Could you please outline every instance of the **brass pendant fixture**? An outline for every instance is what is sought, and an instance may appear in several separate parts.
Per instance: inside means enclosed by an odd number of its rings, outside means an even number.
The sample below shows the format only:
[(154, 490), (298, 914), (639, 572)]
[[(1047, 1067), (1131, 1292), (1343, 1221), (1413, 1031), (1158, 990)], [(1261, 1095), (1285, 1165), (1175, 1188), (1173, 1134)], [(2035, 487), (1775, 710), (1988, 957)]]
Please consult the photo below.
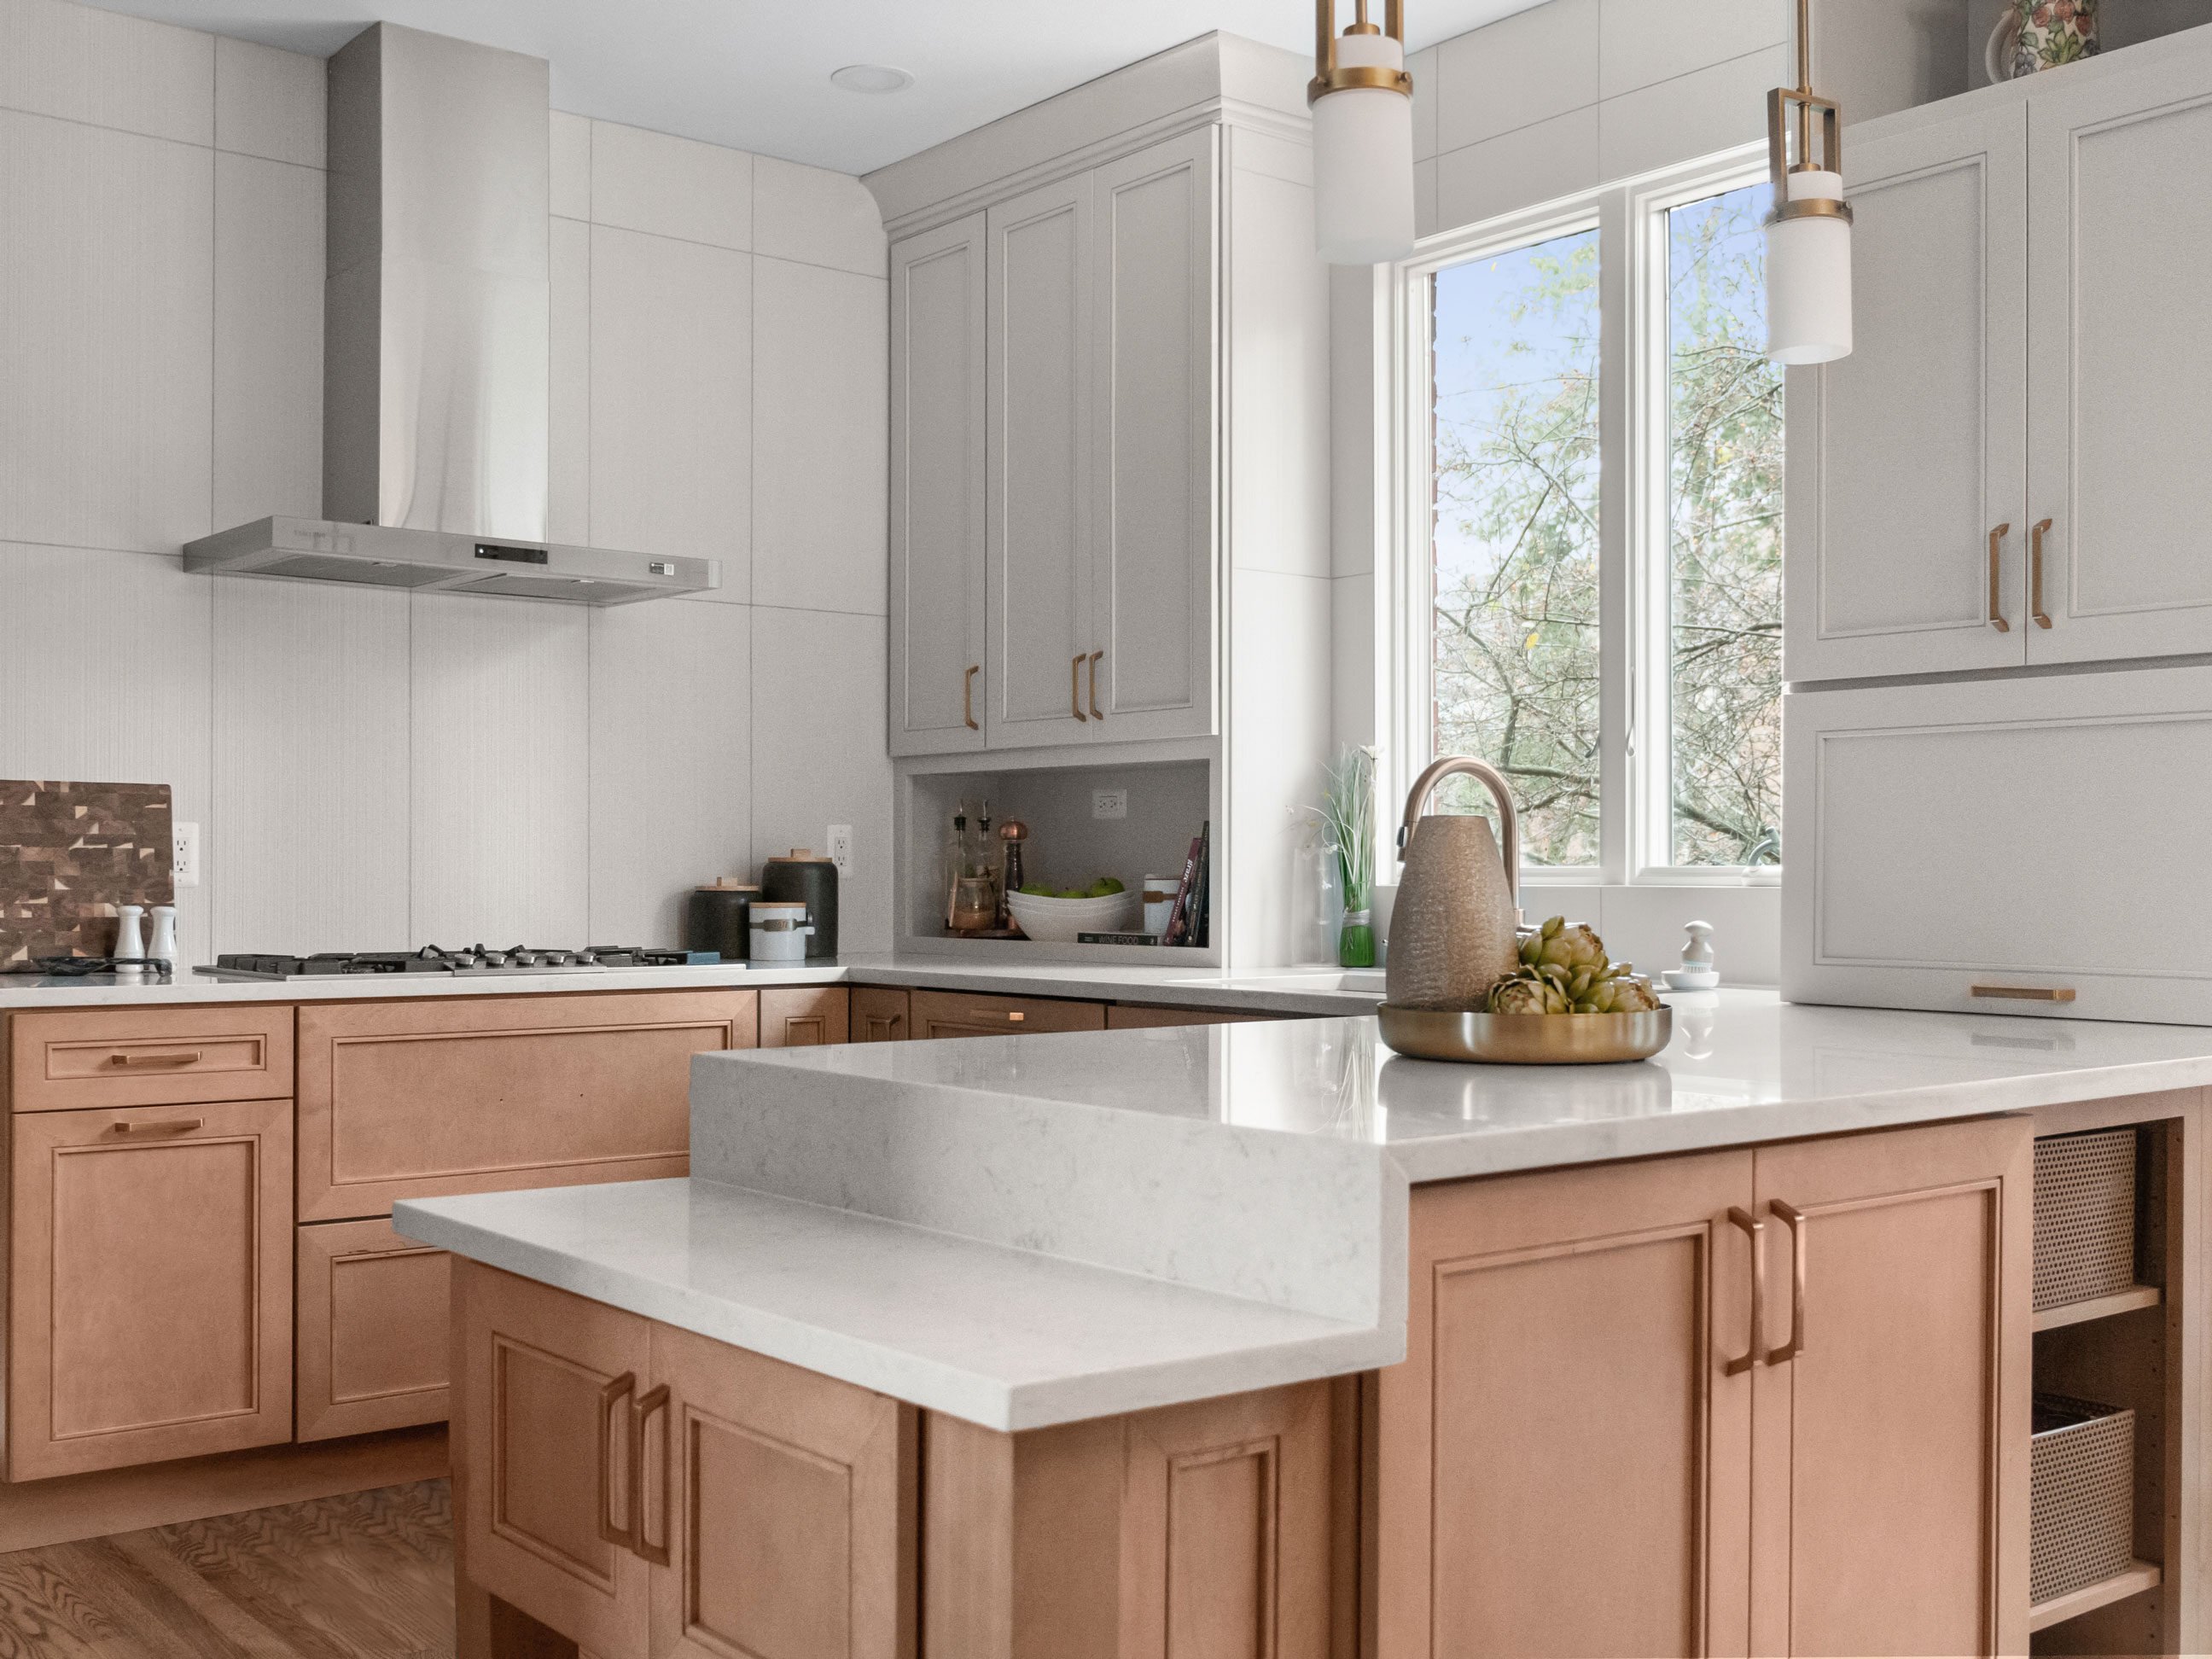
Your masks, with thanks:
[(1369, 0), (1355, 0), (1355, 21), (1337, 37), (1334, 0), (1316, 0), (1316, 62), (1308, 95), (1314, 116), (1316, 250), (1329, 264), (1368, 264), (1404, 258), (1413, 251), (1414, 234), (1411, 102), (1413, 79), (1404, 68), (1403, 0), (1385, 0), (1384, 25), (1379, 28), (1368, 19)]
[[(1851, 210), (1843, 196), (1839, 106), (1812, 90), (1809, 0), (1797, 0), (1797, 86), (1769, 93), (1768, 132), (1774, 205), (1765, 220), (1768, 356), (1786, 364), (1816, 364), (1847, 356), (1852, 349), (1850, 250)], [(1790, 145), (1794, 125), (1796, 142), (1794, 162)]]

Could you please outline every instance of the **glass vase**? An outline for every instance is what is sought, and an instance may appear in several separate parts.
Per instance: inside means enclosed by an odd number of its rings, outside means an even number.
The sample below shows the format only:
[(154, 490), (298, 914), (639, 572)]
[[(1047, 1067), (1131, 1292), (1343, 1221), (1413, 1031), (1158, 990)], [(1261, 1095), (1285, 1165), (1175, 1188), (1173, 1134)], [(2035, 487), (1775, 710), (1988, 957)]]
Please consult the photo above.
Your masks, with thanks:
[(1337, 961), (1340, 966), (1349, 969), (1373, 968), (1376, 963), (1376, 943), (1370, 910), (1364, 908), (1346, 911), (1338, 937)]

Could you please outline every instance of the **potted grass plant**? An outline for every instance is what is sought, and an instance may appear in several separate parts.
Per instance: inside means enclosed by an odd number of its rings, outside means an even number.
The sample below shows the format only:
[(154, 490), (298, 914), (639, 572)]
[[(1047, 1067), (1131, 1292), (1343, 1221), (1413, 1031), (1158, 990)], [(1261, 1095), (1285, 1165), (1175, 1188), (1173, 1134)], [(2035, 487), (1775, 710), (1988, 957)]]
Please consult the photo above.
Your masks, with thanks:
[(1372, 968), (1376, 962), (1376, 942), (1370, 910), (1374, 877), (1375, 842), (1375, 750), (1366, 747), (1346, 747), (1329, 769), (1323, 805), (1312, 811), (1324, 834), (1328, 855), (1335, 859), (1345, 915), (1338, 939), (1338, 962), (1345, 968)]

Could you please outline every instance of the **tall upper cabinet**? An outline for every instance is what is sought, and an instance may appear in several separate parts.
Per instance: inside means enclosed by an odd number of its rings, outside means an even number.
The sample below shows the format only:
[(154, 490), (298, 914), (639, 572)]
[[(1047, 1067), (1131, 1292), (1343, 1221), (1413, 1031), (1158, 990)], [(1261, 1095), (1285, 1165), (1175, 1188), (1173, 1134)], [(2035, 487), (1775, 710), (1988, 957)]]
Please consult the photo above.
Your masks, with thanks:
[(2202, 273), (2212, 260), (2212, 201), (2172, 185), (2174, 161), (2212, 142), (2212, 41), (2197, 31), (1879, 121), (1847, 135), (1844, 162), (1856, 226), (1856, 350), (1845, 361), (1790, 375), (1785, 672), (1791, 683), (2158, 657), (2212, 651), (2212, 474), (2199, 453), (2212, 403), (2212, 331), (2203, 318)]

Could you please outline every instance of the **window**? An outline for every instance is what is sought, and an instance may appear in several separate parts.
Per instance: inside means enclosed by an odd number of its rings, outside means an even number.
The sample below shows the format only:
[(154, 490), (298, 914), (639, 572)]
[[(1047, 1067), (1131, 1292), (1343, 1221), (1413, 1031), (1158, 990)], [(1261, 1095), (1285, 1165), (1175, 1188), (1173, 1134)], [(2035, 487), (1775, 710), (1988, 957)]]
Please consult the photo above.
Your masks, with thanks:
[[(1391, 655), (1396, 784), (1441, 752), (1480, 755), (1508, 774), (1522, 808), (1525, 864), (1559, 881), (1771, 881), (1780, 860), (1783, 377), (1764, 357), (1762, 155), (1753, 149), (1477, 227), (1404, 268), (1396, 306), (1398, 412), (1394, 446), (1401, 477)], [(1486, 810), (1480, 791), (1463, 791), (1455, 809)]]

